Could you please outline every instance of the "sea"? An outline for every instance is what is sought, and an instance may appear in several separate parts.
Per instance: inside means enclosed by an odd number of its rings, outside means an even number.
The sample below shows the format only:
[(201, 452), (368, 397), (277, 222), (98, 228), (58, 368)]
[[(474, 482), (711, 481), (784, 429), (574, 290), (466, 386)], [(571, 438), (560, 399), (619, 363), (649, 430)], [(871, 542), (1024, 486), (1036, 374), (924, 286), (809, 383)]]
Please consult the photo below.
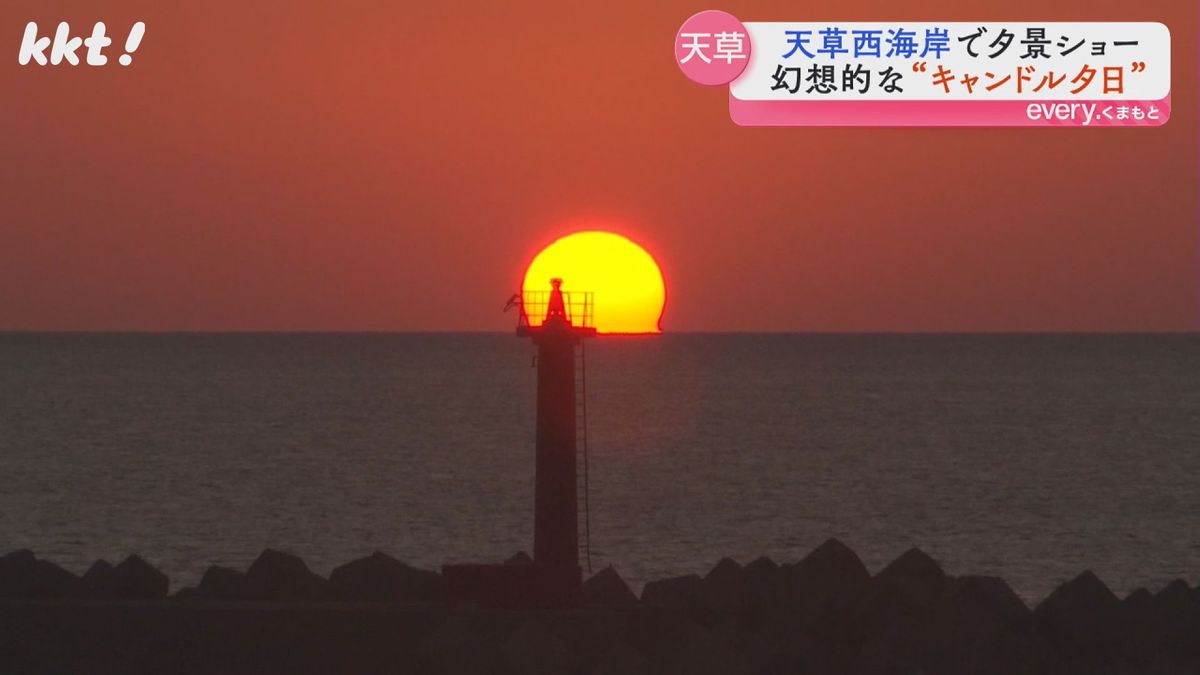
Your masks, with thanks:
[[(853, 547), (873, 573), (913, 546), (933, 556), (948, 573), (1000, 575), (1030, 604), (1088, 568), (1120, 595), (1142, 586), (1155, 591), (1176, 578), (1200, 582), (1200, 335), (669, 334), (588, 339), (585, 351), (590, 565), (612, 565), (636, 590), (647, 580), (707, 571), (725, 556), (746, 564), (763, 555), (792, 563), (832, 536)], [(209, 564), (246, 568), (265, 546), (294, 552), (319, 574), (376, 549), (430, 570), (448, 562), (497, 562), (532, 546), (535, 369), (531, 344), (510, 334), (7, 334), (0, 339), (0, 550), (25, 548), (78, 574), (100, 557), (114, 562), (136, 552), (170, 575), (173, 589), (195, 584)]]

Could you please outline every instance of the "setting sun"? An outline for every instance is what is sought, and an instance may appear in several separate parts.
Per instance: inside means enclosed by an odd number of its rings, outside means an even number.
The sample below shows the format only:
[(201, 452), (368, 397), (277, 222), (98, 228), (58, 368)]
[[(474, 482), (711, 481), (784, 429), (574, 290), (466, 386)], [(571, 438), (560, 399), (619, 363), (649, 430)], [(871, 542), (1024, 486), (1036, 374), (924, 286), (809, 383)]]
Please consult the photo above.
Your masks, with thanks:
[(562, 237), (545, 248), (533, 259), (525, 273), (522, 285), (522, 292), (550, 291), (550, 278), (562, 278), (564, 291), (584, 291), (594, 293), (594, 324), (599, 333), (661, 333), (660, 323), (665, 301), (665, 284), (659, 265), (645, 249), (624, 236), (604, 231), (582, 231)]

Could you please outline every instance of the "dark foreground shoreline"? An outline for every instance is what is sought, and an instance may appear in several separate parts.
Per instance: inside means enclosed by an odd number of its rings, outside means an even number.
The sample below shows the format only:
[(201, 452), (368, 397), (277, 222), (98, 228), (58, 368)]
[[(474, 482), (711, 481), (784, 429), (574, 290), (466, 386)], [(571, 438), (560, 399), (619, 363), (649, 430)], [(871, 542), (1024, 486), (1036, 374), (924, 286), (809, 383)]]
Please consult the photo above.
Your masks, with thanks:
[(1031, 609), (999, 577), (949, 576), (923, 552), (913, 548), (872, 577), (852, 550), (832, 539), (798, 562), (781, 564), (762, 558), (744, 567), (726, 558), (708, 573), (650, 582), (638, 599), (610, 567), (585, 581), (582, 608), (551, 610), (488, 609), (444, 606), (438, 573), (417, 570), (380, 553), (337, 567), (327, 579), (311, 572), (299, 558), (268, 549), (246, 572), (210, 567), (199, 584), (168, 597), (168, 578), (135, 555), (115, 566), (100, 561), (79, 578), (23, 550), (0, 558), (0, 673), (246, 673), (486, 673), (490, 674), (791, 673), (810, 675), (1200, 674), (1200, 589), (1179, 580), (1154, 593), (1141, 588), (1121, 600), (1089, 571), (1062, 585)]

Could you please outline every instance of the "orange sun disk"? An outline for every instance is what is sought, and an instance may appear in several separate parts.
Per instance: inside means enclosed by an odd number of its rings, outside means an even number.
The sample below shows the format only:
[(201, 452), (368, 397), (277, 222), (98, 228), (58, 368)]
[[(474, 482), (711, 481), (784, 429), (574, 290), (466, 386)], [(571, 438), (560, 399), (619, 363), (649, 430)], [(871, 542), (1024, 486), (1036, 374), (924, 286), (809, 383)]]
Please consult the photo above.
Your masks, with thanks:
[[(551, 291), (550, 278), (562, 278), (562, 291), (591, 291), (594, 295), (594, 325), (599, 333), (618, 334), (644, 334), (661, 332), (661, 319), (665, 303), (665, 284), (659, 265), (647, 251), (626, 237), (608, 231), (581, 231), (560, 238), (539, 252), (525, 271), (521, 292)], [(540, 323), (540, 317), (530, 317), (536, 323)]]

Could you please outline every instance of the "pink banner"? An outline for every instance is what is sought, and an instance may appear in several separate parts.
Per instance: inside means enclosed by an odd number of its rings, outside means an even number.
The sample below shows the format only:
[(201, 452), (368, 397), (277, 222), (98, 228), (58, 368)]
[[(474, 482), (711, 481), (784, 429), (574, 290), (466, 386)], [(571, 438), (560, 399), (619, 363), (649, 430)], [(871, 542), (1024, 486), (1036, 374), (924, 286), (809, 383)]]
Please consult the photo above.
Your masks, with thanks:
[(1119, 101), (1109, 100), (1071, 101), (1028, 101), (1006, 100), (971, 101), (961, 100), (901, 100), (893, 101), (871, 100), (791, 100), (749, 101), (738, 99), (731, 94), (729, 100), (730, 116), (737, 125), (748, 126), (1048, 126), (1057, 127), (1120, 126), (1141, 127), (1162, 125), (1170, 118), (1170, 95), (1158, 101)]

